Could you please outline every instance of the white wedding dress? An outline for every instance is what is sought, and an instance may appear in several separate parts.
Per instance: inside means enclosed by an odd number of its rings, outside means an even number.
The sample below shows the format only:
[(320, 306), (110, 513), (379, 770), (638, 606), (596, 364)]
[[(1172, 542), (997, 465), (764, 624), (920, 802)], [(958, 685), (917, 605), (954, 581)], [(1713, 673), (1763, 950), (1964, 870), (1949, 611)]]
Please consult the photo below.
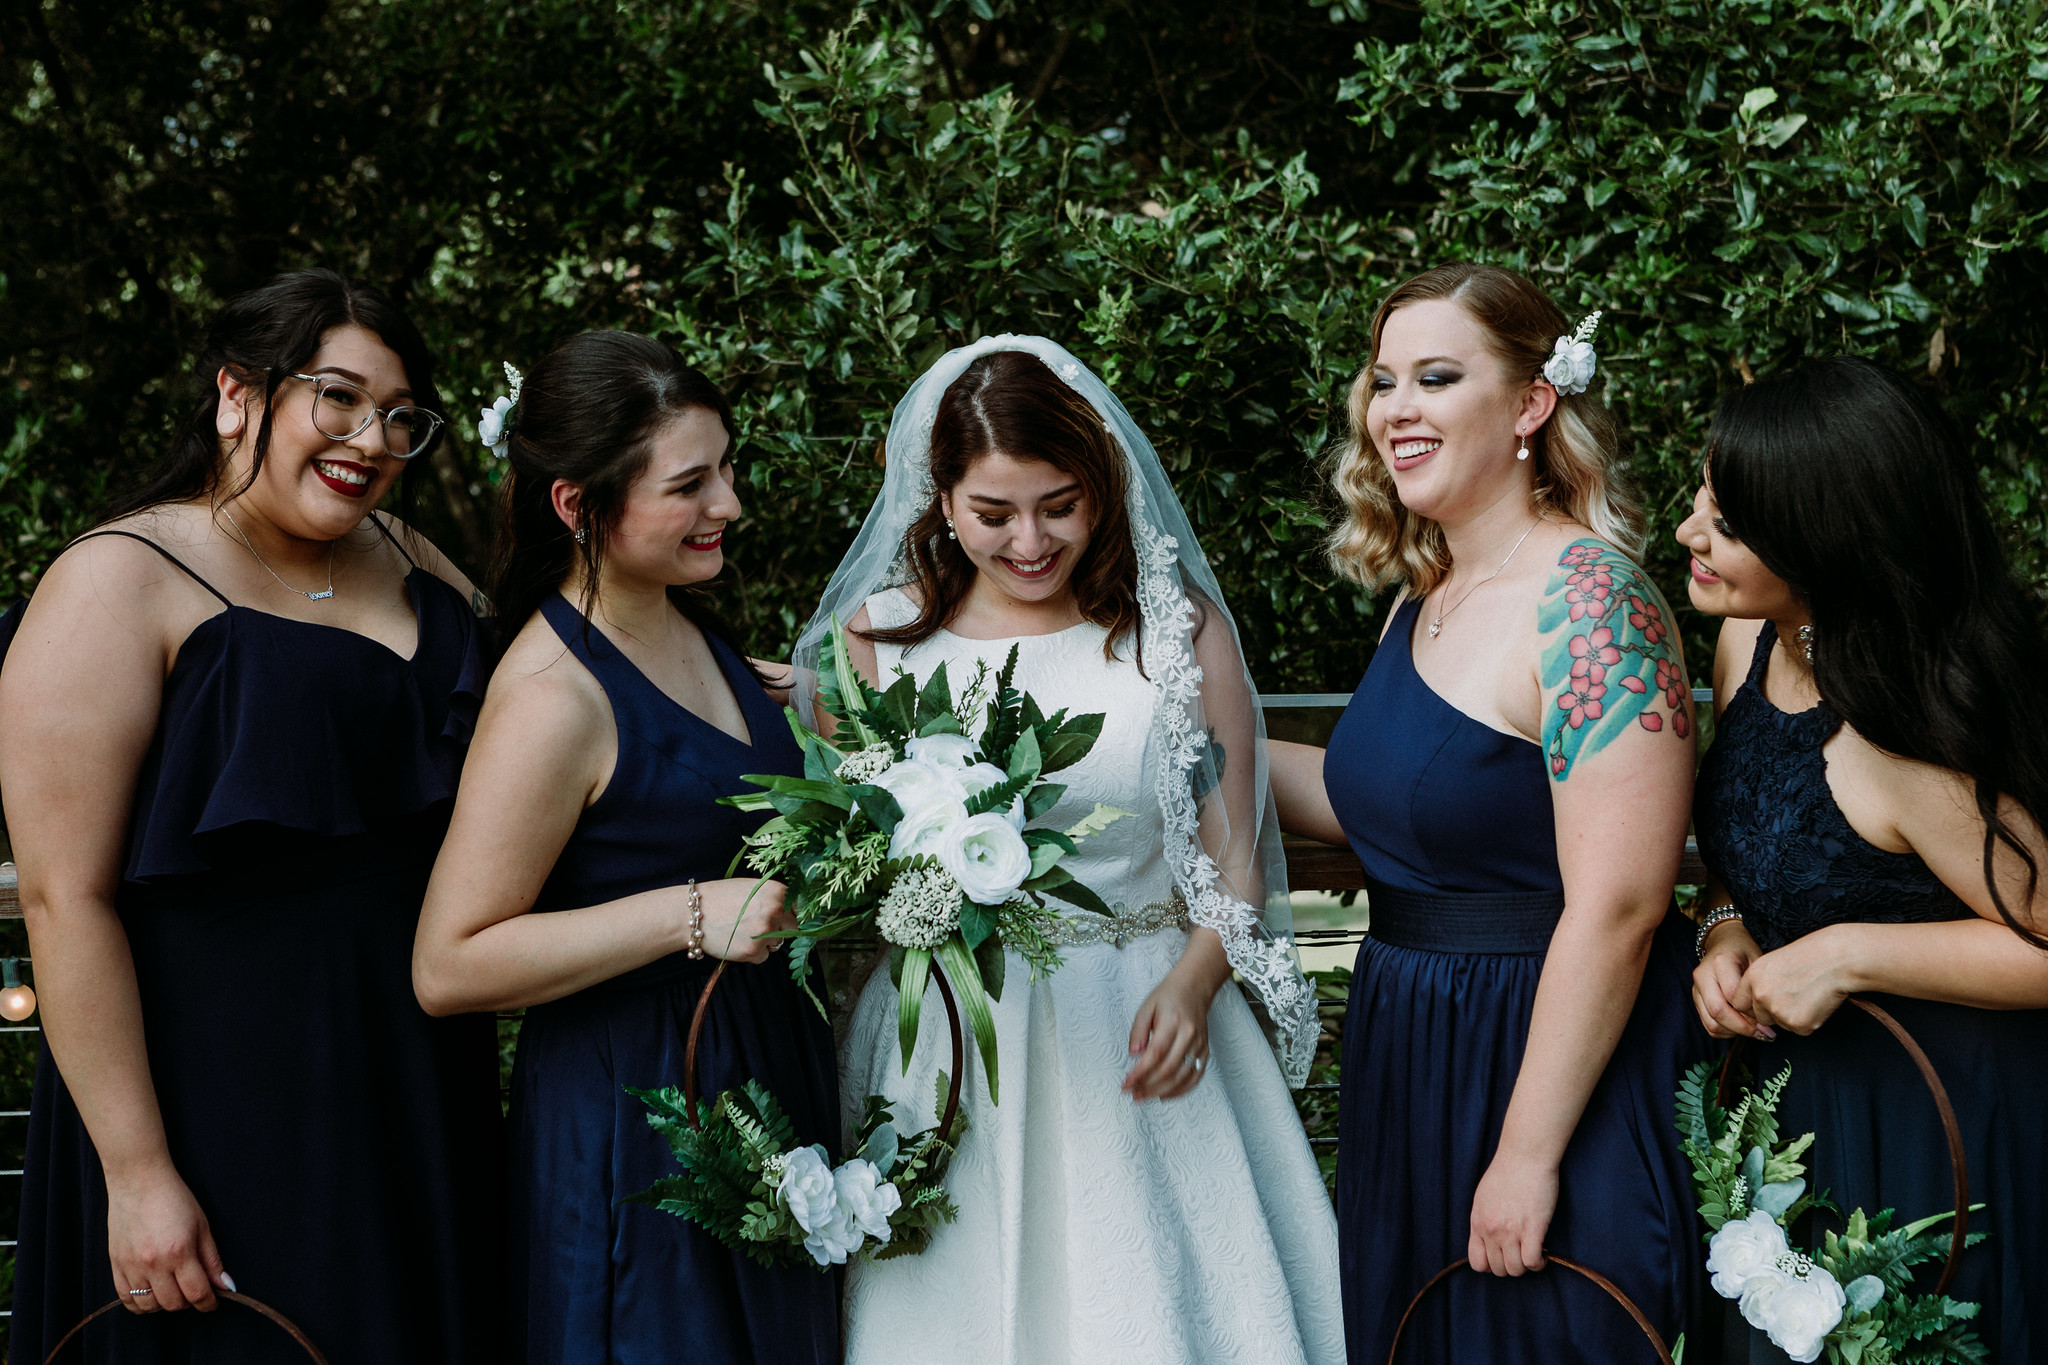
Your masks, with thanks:
[[(852, 1267), (846, 1286), (846, 1358), (850, 1365), (1066, 1365), (1067, 1361), (1127, 1365), (1321, 1365), (1344, 1360), (1336, 1226), (1331, 1205), (1271, 1047), (1241, 992), (1226, 984), (1209, 1011), (1211, 1060), (1204, 1079), (1184, 1098), (1138, 1104), (1121, 1090), (1134, 1015), (1184, 951), (1187, 921), (1166, 859), (1152, 718), (1156, 690), (1130, 658), (1106, 660), (1103, 628), (1085, 623), (1054, 634), (993, 642), (940, 633), (912, 648), (876, 645), (884, 685), (899, 666), (923, 680), (943, 660), (956, 694), (982, 658), (998, 669), (1013, 643), (1020, 647), (1015, 683), (1046, 711), (1105, 712), (1102, 737), (1086, 759), (1056, 775), (1070, 790), (1039, 825), (1065, 829), (1102, 802), (1135, 813), (1089, 839), (1062, 865), (1119, 911), (1118, 923), (1063, 905), (1084, 941), (1062, 944), (1063, 967), (1036, 983), (1013, 951), (995, 1010), (1002, 1103), (993, 1105), (970, 1037), (962, 1103), (970, 1123), (947, 1180), (960, 1215), (919, 1255)], [(908, 1131), (935, 1123), (936, 1074), (951, 1063), (951, 1045), (936, 987), (928, 988), (917, 1050), (907, 1077), (899, 1059), (896, 992), (885, 969), (873, 972), (859, 997), (842, 1057), (841, 1090), (850, 1123), (871, 1092), (889, 1096)], [(886, 628), (913, 619), (911, 601), (894, 588), (867, 599), (871, 623)]]

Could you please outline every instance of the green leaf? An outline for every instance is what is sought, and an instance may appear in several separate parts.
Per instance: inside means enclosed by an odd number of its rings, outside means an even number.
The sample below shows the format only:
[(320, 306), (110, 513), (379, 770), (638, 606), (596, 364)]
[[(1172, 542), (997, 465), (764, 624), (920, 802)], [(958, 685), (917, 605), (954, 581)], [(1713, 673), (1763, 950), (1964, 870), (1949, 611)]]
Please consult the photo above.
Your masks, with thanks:
[(1036, 732), (1026, 727), (1018, 736), (1012, 749), (1007, 770), (1013, 781), (1021, 780), (1027, 783), (1036, 780), (1041, 770), (1041, 757)]
[(1005, 946), (1000, 937), (991, 935), (974, 948), (975, 960), (990, 998), (999, 1002), (1006, 974)]
[(992, 1103), (999, 1102), (996, 1031), (987, 993), (974, 957), (956, 935), (936, 949), (936, 955), (954, 989), (958, 1002), (978, 1044)]
[(1025, 795), (1025, 815), (1027, 820), (1039, 819), (1051, 811), (1065, 794), (1068, 789), (1064, 784), (1041, 782), (1031, 788)]
[(918, 1037), (921, 1008), (932, 960), (930, 951), (922, 949), (904, 949), (900, 969), (897, 974), (899, 997), (899, 1041), (903, 1071), (907, 1074)]
[(771, 802), (786, 815), (794, 809), (794, 805), (786, 805), (775, 797), (786, 797), (799, 804), (806, 801), (821, 803), (850, 813), (855, 803), (850, 788), (831, 779), (819, 780), (778, 775), (743, 775), (742, 780), (768, 788)]
[(893, 794), (883, 788), (869, 784), (857, 784), (848, 788), (861, 812), (884, 834), (893, 835), (904, 815)]
[(907, 736), (917, 733), (917, 685), (914, 677), (906, 673), (895, 680), (883, 694), (883, 707), (889, 720), (900, 734)]
[(1089, 815), (1063, 831), (1069, 838), (1078, 841), (1099, 833), (1117, 820), (1128, 817), (1133, 813), (1098, 802)]
[[(937, 665), (919, 692), (916, 710), (916, 722), (921, 727), (941, 717), (952, 719), (952, 700), (947, 675), (946, 663), (942, 660)], [(926, 733), (921, 728), (918, 733)]]
[(1777, 91), (1769, 87), (1759, 87), (1746, 92), (1740, 102), (1739, 109), (1741, 117), (1747, 120), (1776, 101), (1778, 97)]
[(994, 934), (997, 926), (997, 918), (993, 910), (970, 900), (963, 898), (959, 920), (959, 933), (970, 950), (977, 949)]

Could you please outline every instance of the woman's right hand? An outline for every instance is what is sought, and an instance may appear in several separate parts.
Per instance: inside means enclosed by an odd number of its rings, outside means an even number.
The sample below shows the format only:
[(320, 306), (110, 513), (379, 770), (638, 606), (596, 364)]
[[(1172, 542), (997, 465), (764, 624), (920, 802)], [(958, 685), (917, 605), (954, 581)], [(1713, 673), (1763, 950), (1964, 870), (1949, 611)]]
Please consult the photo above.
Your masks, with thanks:
[(1709, 1035), (1718, 1038), (1740, 1036), (1770, 1040), (1775, 1033), (1729, 1003), (1737, 987), (1762, 950), (1740, 920), (1728, 920), (1714, 926), (1705, 942), (1703, 956), (1692, 977), (1692, 994), (1696, 1009)]
[[(216, 1287), (234, 1292), (234, 1282), (225, 1270), (204, 1213), (181, 1177), (167, 1164), (127, 1180), (108, 1173), (108, 1236), (113, 1283), (127, 1309), (138, 1314), (194, 1308), (204, 1312), (217, 1308)], [(148, 1295), (130, 1292), (148, 1288)]]
[(703, 905), (703, 945), (705, 953), (728, 961), (744, 963), (762, 963), (784, 940), (760, 937), (765, 934), (797, 928), (797, 919), (783, 908), (788, 889), (780, 882), (747, 877), (698, 883)]

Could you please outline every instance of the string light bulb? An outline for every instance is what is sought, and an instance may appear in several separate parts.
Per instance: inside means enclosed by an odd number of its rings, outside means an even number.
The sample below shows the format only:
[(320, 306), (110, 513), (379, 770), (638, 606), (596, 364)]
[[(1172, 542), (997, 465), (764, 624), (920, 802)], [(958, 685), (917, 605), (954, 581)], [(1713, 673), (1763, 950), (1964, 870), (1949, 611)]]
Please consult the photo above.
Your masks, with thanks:
[(22, 980), (21, 961), (17, 956), (0, 959), (0, 1016), (12, 1022), (21, 1022), (32, 1016), (36, 1009), (36, 995), (32, 988)]

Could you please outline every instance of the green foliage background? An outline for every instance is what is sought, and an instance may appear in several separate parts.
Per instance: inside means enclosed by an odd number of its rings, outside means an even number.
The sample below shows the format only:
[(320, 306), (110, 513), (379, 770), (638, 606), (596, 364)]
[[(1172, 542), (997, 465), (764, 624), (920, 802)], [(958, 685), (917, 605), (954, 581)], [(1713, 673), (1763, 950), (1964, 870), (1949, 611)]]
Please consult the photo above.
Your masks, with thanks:
[[(1652, 573), (1681, 604), (1682, 560), (1668, 535), (1690, 499), (1703, 432), (1718, 394), (1809, 353), (1862, 351), (1918, 376), (1973, 433), (1984, 484), (2028, 581), (2047, 588), (2048, 332), (2048, 7), (2043, 0), (1636, 0), (1338, 0), (1046, 0), (614, 0), (23, 0), (0, 15), (0, 576), (22, 591), (107, 495), (145, 469), (194, 393), (182, 368), (217, 302), (284, 267), (324, 263), (390, 289), (439, 350), (458, 437), (437, 450), (419, 520), (467, 568), (484, 563), (497, 469), (475, 442), (474, 413), (501, 389), (498, 362), (531, 363), (552, 341), (587, 327), (627, 327), (667, 336), (735, 396), (751, 522), (735, 536), (728, 606), (764, 654), (785, 649), (872, 498), (891, 404), (939, 351), (989, 331), (1048, 333), (1098, 367), (1155, 435), (1247, 633), (1255, 674), (1269, 690), (1345, 690), (1368, 660), (1378, 604), (1336, 582), (1321, 558), (1325, 463), (1377, 299), (1401, 276), (1453, 256), (1498, 260), (1533, 273), (1574, 317), (1601, 307), (1603, 379), (1656, 524)], [(1687, 630), (1696, 677), (1706, 668), (1705, 622)]]

